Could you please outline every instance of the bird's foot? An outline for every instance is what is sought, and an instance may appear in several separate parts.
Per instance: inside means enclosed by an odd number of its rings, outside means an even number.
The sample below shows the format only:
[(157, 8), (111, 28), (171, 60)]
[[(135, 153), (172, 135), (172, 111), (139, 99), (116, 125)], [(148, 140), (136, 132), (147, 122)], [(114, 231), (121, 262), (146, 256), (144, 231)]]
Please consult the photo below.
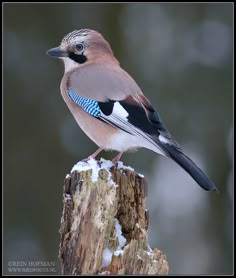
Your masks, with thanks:
[(94, 159), (97, 161), (95, 158), (96, 158), (96, 157), (103, 149), (103, 147), (101, 147), (92, 154), (86, 158), (81, 161), (83, 162), (87, 162), (91, 159)]
[(94, 159), (94, 157), (90, 156), (81, 160), (82, 162), (86, 162), (87, 163), (90, 159)]
[(118, 166), (118, 162), (123, 154), (123, 152), (120, 152), (114, 159), (113, 157), (112, 163), (117, 167)]

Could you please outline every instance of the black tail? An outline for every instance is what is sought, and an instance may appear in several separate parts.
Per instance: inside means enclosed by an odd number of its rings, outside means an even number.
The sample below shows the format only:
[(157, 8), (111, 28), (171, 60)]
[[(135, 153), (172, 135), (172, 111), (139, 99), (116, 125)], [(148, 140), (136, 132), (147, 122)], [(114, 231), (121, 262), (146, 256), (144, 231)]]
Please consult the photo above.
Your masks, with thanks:
[(181, 151), (176, 148), (175, 146), (168, 144), (162, 144), (162, 147), (166, 154), (182, 167), (185, 171), (187, 171), (198, 184), (204, 189), (208, 191), (218, 191), (217, 187), (214, 184), (203, 172), (192, 160)]

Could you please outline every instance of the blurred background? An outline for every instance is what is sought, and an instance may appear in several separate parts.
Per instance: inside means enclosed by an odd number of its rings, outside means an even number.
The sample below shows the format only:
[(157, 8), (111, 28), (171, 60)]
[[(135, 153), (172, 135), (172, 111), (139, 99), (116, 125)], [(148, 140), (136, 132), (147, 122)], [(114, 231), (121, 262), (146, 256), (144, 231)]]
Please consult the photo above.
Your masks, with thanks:
[[(4, 232), (3, 243), (3, 274), (47, 274), (60, 274), (60, 262), (58, 258), (60, 221), (62, 210), (63, 181), (66, 175), (76, 163), (96, 150), (95, 144), (87, 138), (79, 128), (60, 95), (60, 83), (64, 70), (62, 62), (51, 58), (45, 54), (48, 49), (59, 45), (64, 35), (76, 29), (89, 28), (97, 30), (103, 34), (110, 44), (121, 65), (137, 82), (145, 94), (159, 112), (167, 127), (182, 146), (185, 151), (211, 178), (220, 190), (219, 194), (202, 190), (177, 164), (148, 150), (142, 149), (135, 153), (127, 153), (122, 157), (122, 161), (144, 175), (148, 183), (148, 208), (150, 212), (149, 241), (151, 248), (157, 247), (165, 253), (170, 267), (170, 274), (232, 274), (233, 270), (233, 75), (233, 63), (233, 4), (161, 4), (157, 3), (105, 4), (10, 4), (3, 4), (3, 137), (4, 169), (3, 190), (3, 228)], [(39, 262), (50, 263), (51, 270), (28, 270), (22, 271), (25, 261), (28, 267), (33, 267)], [(104, 152), (100, 156), (111, 159), (118, 153)]]

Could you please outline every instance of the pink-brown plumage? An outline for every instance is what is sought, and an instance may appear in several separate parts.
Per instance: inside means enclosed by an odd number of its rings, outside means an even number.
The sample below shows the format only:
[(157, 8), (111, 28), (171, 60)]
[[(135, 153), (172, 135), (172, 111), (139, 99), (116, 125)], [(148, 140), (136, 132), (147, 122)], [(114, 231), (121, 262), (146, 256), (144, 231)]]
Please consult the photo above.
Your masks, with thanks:
[(183, 151), (177, 141), (172, 137), (167, 129), (162, 122), (160, 117), (134, 80), (127, 72), (122, 69), (109, 44), (100, 33), (93, 30), (83, 29), (82, 30), (74, 31), (64, 37), (59, 47), (48, 51), (49, 55), (63, 59), (65, 67), (65, 72), (61, 82), (61, 93), (64, 100), (78, 124), (85, 134), (99, 146), (99, 149), (91, 156), (95, 157), (102, 149), (111, 149), (121, 152), (114, 160), (117, 161), (123, 152), (132, 149), (143, 147), (171, 158), (192, 176), (198, 183), (202, 187), (207, 190), (217, 191), (217, 189), (211, 181)]

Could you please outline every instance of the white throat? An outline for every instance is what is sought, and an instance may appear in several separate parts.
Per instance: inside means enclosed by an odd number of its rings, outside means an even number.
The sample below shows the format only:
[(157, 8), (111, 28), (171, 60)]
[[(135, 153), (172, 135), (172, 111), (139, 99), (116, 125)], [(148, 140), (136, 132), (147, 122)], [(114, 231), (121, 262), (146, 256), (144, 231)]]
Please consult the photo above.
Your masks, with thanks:
[(65, 73), (69, 72), (74, 69), (77, 68), (78, 68), (79, 64), (68, 57), (61, 57), (62, 61), (63, 59), (65, 69)]

